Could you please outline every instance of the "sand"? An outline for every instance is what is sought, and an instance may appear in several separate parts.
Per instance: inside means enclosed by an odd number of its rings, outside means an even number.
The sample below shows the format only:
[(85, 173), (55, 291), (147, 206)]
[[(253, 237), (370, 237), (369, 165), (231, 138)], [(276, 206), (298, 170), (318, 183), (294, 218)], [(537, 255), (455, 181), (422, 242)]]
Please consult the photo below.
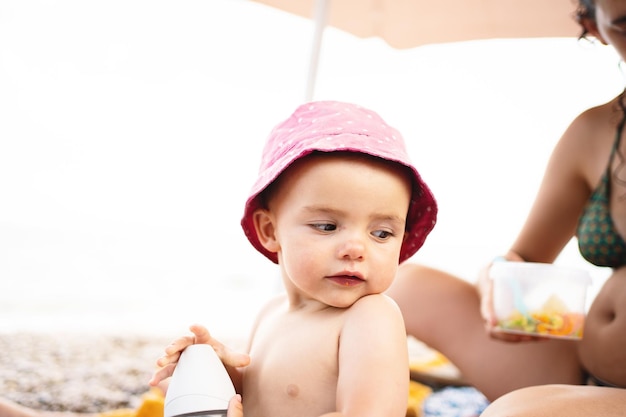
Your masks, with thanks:
[[(70, 332), (0, 332), (0, 397), (37, 410), (89, 413), (105, 412), (125, 408), (135, 409), (140, 405), (142, 396), (149, 388), (147, 383), (155, 368), (155, 362), (172, 339), (161, 334), (136, 335), (125, 332), (119, 334)], [(475, 410), (477, 400), (482, 410), (486, 405), (486, 401), (480, 393), (444, 392), (444, 397), (438, 398), (436, 393), (427, 398), (433, 398), (436, 410), (441, 407), (441, 401), (454, 403), (454, 413), (422, 415), (458, 415), (458, 407)], [(410, 339), (409, 348), (413, 362), (431, 363), (434, 352), (419, 342)], [(458, 370), (445, 366), (434, 366), (430, 371), (436, 384), (457, 378)], [(221, 341), (238, 351), (242, 349), (243, 339), (232, 338)], [(450, 394), (454, 397), (452, 402), (447, 399)]]
[(32, 408), (55, 411), (94, 412), (108, 411), (120, 408), (134, 408), (139, 405), (141, 395), (148, 390), (148, 381), (155, 368), (155, 362), (165, 347), (171, 340), (160, 336), (96, 335), (87, 335), (76, 333), (7, 333), (0, 335), (0, 391), (3, 397)]

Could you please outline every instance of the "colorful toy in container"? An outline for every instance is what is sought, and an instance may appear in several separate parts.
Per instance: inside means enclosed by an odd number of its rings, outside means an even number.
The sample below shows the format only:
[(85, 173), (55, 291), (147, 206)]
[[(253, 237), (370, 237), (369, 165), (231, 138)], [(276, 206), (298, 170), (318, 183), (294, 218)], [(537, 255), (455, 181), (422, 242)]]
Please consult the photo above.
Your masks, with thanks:
[(543, 263), (495, 261), (489, 272), (494, 284), (494, 307), (499, 329), (505, 332), (560, 338), (580, 339), (583, 335), (583, 328), (586, 311), (586, 297), (588, 287), (591, 283), (591, 277), (585, 270)]

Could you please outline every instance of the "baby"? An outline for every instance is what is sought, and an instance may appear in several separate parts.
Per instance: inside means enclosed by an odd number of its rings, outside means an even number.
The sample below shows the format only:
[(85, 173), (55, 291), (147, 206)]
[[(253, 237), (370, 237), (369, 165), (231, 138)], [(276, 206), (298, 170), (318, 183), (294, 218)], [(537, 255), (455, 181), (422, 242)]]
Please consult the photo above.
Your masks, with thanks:
[[(348, 103), (325, 101), (304, 104), (271, 132), (264, 149), (258, 178), (247, 201), (241, 224), (246, 235), (254, 247), (279, 267), (285, 290), (283, 294), (268, 302), (257, 317), (248, 342), (247, 354), (233, 352), (211, 336), (203, 326), (191, 326), (192, 335), (181, 337), (165, 349), (166, 355), (157, 361), (159, 368), (150, 382), (153, 386), (171, 375), (181, 352), (192, 343), (211, 344), (226, 367), (241, 398), (247, 417), (405, 416), (408, 396), (409, 374), (407, 343), (403, 319), (395, 303), (383, 293), (393, 281), (399, 264), (413, 255), (421, 246), (435, 224), (437, 208), (433, 195), (409, 160), (401, 135), (370, 110)], [(230, 403), (229, 416), (242, 415), (238, 398)]]

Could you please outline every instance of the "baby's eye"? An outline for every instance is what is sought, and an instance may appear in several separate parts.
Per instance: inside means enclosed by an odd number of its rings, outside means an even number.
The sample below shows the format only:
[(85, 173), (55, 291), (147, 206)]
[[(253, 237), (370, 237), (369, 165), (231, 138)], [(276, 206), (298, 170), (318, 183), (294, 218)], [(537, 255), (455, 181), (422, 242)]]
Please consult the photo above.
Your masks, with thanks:
[(331, 223), (315, 223), (310, 226), (320, 231), (327, 232), (336, 230), (336, 225)]
[(380, 239), (386, 239), (394, 235), (392, 232), (385, 230), (379, 230), (372, 232), (373, 233), (371, 234)]

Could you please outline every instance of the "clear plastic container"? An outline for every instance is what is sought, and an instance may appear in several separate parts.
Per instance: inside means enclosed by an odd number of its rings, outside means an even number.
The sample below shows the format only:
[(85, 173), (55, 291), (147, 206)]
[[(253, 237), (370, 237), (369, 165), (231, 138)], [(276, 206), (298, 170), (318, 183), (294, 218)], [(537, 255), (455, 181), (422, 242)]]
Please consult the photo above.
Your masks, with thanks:
[(490, 273), (494, 286), (493, 296), (495, 313), (498, 320), (498, 327), (501, 331), (520, 334), (530, 334), (548, 337), (578, 339), (582, 338), (584, 321), (586, 313), (586, 304), (587, 290), (592, 281), (589, 273), (580, 269), (542, 263), (520, 262), (497, 262), (491, 266)]

